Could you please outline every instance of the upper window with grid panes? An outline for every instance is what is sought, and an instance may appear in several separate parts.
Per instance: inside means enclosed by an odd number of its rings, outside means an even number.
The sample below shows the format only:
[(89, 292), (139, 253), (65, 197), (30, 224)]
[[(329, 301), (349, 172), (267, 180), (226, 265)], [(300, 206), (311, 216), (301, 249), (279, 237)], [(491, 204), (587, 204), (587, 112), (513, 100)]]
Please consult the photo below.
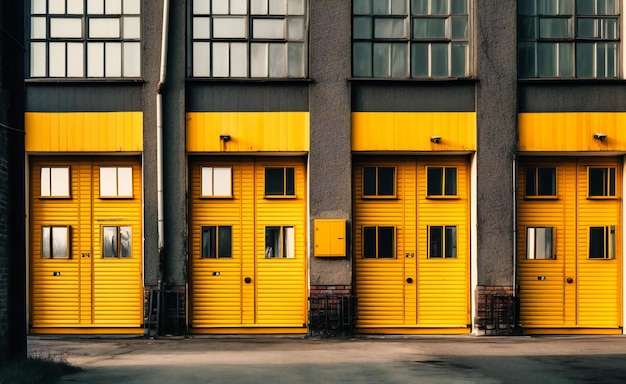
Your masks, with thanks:
[(353, 76), (359, 78), (462, 78), (470, 76), (470, 51), (469, 47), (470, 25), (468, 0), (353, 0)]
[(518, 4), (519, 64), (519, 77), (526, 78), (617, 78), (619, 74), (619, 0), (519, 0)]
[(30, 0), (30, 78), (141, 78), (141, 0)]
[(191, 57), (191, 77), (202, 78), (305, 78), (307, 71), (307, 17), (307, 0), (192, 0)]

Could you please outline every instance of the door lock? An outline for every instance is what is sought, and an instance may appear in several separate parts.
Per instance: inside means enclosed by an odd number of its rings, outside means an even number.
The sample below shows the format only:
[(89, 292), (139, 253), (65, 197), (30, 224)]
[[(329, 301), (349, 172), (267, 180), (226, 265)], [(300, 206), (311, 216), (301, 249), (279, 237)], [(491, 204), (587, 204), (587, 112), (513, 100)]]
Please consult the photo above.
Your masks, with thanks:
[(413, 282), (413, 279), (409, 277), (409, 278), (406, 279), (406, 282), (410, 284)]
[(571, 278), (567, 278), (566, 280), (568, 284), (572, 284), (574, 280)]
[(250, 277), (245, 277), (244, 281), (245, 281), (246, 284), (248, 284), (252, 281)]

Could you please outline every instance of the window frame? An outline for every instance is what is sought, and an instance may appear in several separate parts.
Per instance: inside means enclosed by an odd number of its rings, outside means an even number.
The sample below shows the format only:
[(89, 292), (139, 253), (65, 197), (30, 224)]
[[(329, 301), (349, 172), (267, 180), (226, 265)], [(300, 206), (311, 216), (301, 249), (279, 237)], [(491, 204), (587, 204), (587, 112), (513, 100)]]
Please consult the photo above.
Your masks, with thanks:
[[(458, 259), (458, 253), (459, 225), (428, 225), (426, 229), (427, 233), (427, 253), (426, 255), (427, 259)], [(439, 248), (441, 251), (441, 256), (433, 255), (433, 229), (441, 229)], [(448, 255), (448, 243), (449, 245), (448, 232), (449, 229), (454, 229), (454, 235), (452, 249), (453, 251), (451, 255)]]
[[(426, 169), (426, 199), (459, 199), (459, 167), (455, 166), (432, 166), (430, 165), (425, 167)], [(441, 194), (431, 194), (430, 191), (431, 179), (429, 170), (436, 170), (441, 168)], [(455, 170), (455, 177), (454, 194), (446, 194), (447, 182), (447, 170)]]
[[(361, 195), (362, 199), (397, 199), (397, 185), (398, 181), (397, 177), (398, 171), (397, 166), (373, 165), (366, 165), (361, 167), (362, 178), (362, 182)], [(392, 170), (393, 174), (392, 187), (394, 191), (390, 194), (381, 194), (381, 187), (380, 183), (381, 177), (381, 170)], [(366, 194), (366, 169), (374, 169), (375, 171), (374, 179), (375, 187), (375, 194)]]
[[(265, 242), (264, 253), (264, 259), (296, 259), (295, 242), (295, 225), (269, 225), (264, 227)], [(279, 250), (277, 255), (274, 249), (276, 244), (279, 244)], [(271, 235), (271, 243), (267, 243), (270, 239)], [(275, 237), (277, 233), (279, 237)]]
[[(296, 176), (297, 170), (295, 166), (264, 166), (264, 199), (293, 199), (297, 198), (297, 174)], [(283, 183), (282, 187), (283, 191), (282, 193), (268, 193), (268, 170), (277, 170), (282, 168), (283, 172)], [(293, 193), (289, 193), (289, 186), (290, 182), (293, 187)], [(292, 176), (294, 180), (289, 180), (290, 176)], [(290, 169), (293, 172), (289, 172)]]
[[(203, 225), (200, 229), (200, 244), (201, 248), (200, 257), (202, 259), (233, 259), (233, 225)], [(226, 245), (227, 248), (225, 253), (221, 253), (226, 249), (221, 248), (221, 243), (225, 240), (222, 236), (224, 232), (228, 232), (229, 241)], [(205, 243), (205, 233), (209, 233), (208, 244)], [(210, 230), (214, 230), (211, 235)]]
[[(588, 243), (589, 250), (588, 251), (588, 260), (615, 260), (617, 256), (617, 225), (608, 225), (606, 226), (590, 226), (588, 233), (589, 238)], [(598, 254), (601, 257), (596, 257), (595, 254), (597, 246), (594, 246), (594, 240), (597, 237), (593, 235), (594, 230), (602, 230), (602, 242), (601, 246), (602, 248)]]
[[(531, 200), (555, 200), (559, 198), (558, 191), (558, 166), (547, 166), (541, 165), (539, 166), (526, 166), (524, 169), (524, 178), (525, 183), (524, 188), (524, 198)], [(554, 195), (539, 195), (541, 177), (540, 179), (540, 170), (547, 170), (549, 169), (554, 169), (554, 177), (553, 181), (554, 185)], [(534, 170), (534, 194), (528, 194), (529, 188), (528, 178), (530, 170)]]
[[(127, 166), (121, 165), (117, 166), (99, 166), (99, 199), (134, 199), (134, 190), (135, 186), (134, 183), (133, 166)], [(115, 186), (116, 194), (112, 195), (108, 194), (103, 194), (103, 186), (109, 184), (102, 182), (107, 175), (103, 175), (103, 171), (111, 170), (115, 169)], [(120, 184), (124, 185), (129, 182), (130, 181), (130, 190), (130, 194), (120, 194)], [(120, 170), (130, 171), (130, 176), (124, 173), (120, 174)], [(122, 180), (123, 177), (130, 177), (129, 181), (128, 179)]]
[[(390, 225), (361, 225), (362, 248), (361, 257), (364, 259), (391, 260), (397, 260), (397, 230), (396, 226)], [(391, 249), (387, 249), (384, 251), (391, 251), (390, 256), (381, 256), (381, 230), (391, 230), (391, 239), (389, 239), (391, 243)], [(368, 242), (372, 240), (368, 236), (367, 231), (373, 229), (375, 233), (374, 242), (373, 256), (370, 256)]]
[[(528, 226), (526, 229), (526, 254), (525, 256), (526, 260), (557, 260), (556, 249), (556, 227), (550, 226)], [(537, 234), (537, 229), (550, 230), (550, 257), (537, 257), (540, 246), (538, 242), (540, 238)], [(544, 241), (543, 252), (543, 255), (546, 256), (547, 245)], [(544, 232), (543, 240), (547, 240), (546, 232)], [(530, 246), (531, 242), (533, 243), (532, 252)]]
[[(52, 260), (57, 259), (71, 259), (71, 225), (41, 225), (41, 244), (40, 255), (42, 259)], [(65, 246), (65, 253), (60, 256), (55, 256), (55, 242), (54, 229), (64, 229), (66, 233), (62, 238), (64, 238)], [(49, 232), (47, 240), (46, 236), (47, 229)]]
[[(617, 178), (617, 167), (613, 166), (587, 166), (587, 199), (592, 200), (606, 200), (617, 199), (619, 195), (618, 191)], [(603, 185), (603, 195), (591, 195), (591, 185), (592, 169), (599, 169), (606, 170), (606, 174), (602, 177), (607, 179), (602, 181), (606, 185)]]
[[(132, 234), (133, 230), (133, 226), (129, 225), (111, 225), (105, 224), (101, 226), (101, 259), (133, 259), (133, 238)], [(105, 246), (106, 242), (111, 238), (107, 239), (107, 235), (109, 235), (111, 231), (106, 228), (111, 228), (115, 229), (115, 248), (109, 250), (116, 255), (113, 255), (108, 252)], [(129, 234), (127, 246), (126, 249), (122, 243), (122, 234), (125, 233)]]
[[(200, 166), (200, 174), (201, 178), (200, 183), (200, 199), (223, 199), (234, 198), (233, 191), (233, 166)], [(216, 178), (216, 170), (224, 171), (228, 170), (228, 180), (223, 182), (228, 184), (228, 188), (229, 190), (227, 194), (215, 194)], [(208, 174), (208, 170), (211, 170), (211, 180), (210, 184), (211, 194), (205, 194), (205, 185), (208, 187), (209, 185), (205, 183), (205, 176), (209, 176), (205, 174), (205, 169)]]
[[(39, 199), (67, 199), (72, 197), (71, 190), (71, 166), (45, 166), (40, 168), (40, 190)], [(63, 193), (59, 194), (54, 194), (55, 186), (54, 188), (55, 179), (62, 182), (67, 182), (67, 186), (62, 189), (67, 189), (67, 194)], [(66, 174), (64, 178), (60, 180), (53, 175), (53, 170), (66, 170)], [(44, 188), (44, 184), (49, 184), (45, 190)], [(47, 176), (43, 175), (47, 172)]]

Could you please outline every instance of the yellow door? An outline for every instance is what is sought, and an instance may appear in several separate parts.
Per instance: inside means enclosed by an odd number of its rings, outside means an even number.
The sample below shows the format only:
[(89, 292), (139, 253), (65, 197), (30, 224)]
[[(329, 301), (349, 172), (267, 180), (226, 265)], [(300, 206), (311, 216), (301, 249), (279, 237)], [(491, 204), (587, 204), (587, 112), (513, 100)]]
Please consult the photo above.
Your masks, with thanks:
[[(32, 333), (142, 333), (143, 305), (141, 266), (141, 170), (138, 158), (109, 158), (101, 160), (89, 158), (32, 158), (30, 170), (30, 281), (31, 303), (30, 320)], [(101, 183), (109, 186), (100, 190)]]
[(306, 200), (304, 159), (294, 158), (213, 158), (193, 160), (191, 167), (192, 193), (191, 216), (191, 326), (194, 333), (248, 333), (259, 332), (306, 333)]
[(425, 157), (421, 158), (401, 157), (382, 157), (355, 161), (354, 175), (355, 205), (354, 236), (356, 294), (358, 298), (358, 330), (363, 333), (468, 333), (469, 315), (469, 240), (468, 225), (469, 193), (467, 160), (462, 157)]
[(618, 333), (621, 326), (621, 164), (618, 158), (582, 158), (560, 159), (524, 159), (519, 166), (518, 235), (518, 256), (520, 295), (520, 319), (527, 333)]

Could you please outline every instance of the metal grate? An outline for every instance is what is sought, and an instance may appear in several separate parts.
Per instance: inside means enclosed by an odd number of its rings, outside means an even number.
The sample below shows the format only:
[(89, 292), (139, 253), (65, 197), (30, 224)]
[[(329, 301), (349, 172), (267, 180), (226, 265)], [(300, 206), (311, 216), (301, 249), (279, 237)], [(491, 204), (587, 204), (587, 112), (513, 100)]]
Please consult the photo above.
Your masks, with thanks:
[(356, 304), (357, 300), (356, 296), (346, 295), (341, 296), (335, 295), (321, 296), (309, 297), (309, 336), (319, 336), (323, 337), (330, 336), (347, 336), (352, 335), (356, 318)]
[(517, 304), (516, 297), (509, 295), (485, 295), (485, 331), (486, 335), (511, 335), (516, 334), (518, 330), (516, 318), (517, 308)]

